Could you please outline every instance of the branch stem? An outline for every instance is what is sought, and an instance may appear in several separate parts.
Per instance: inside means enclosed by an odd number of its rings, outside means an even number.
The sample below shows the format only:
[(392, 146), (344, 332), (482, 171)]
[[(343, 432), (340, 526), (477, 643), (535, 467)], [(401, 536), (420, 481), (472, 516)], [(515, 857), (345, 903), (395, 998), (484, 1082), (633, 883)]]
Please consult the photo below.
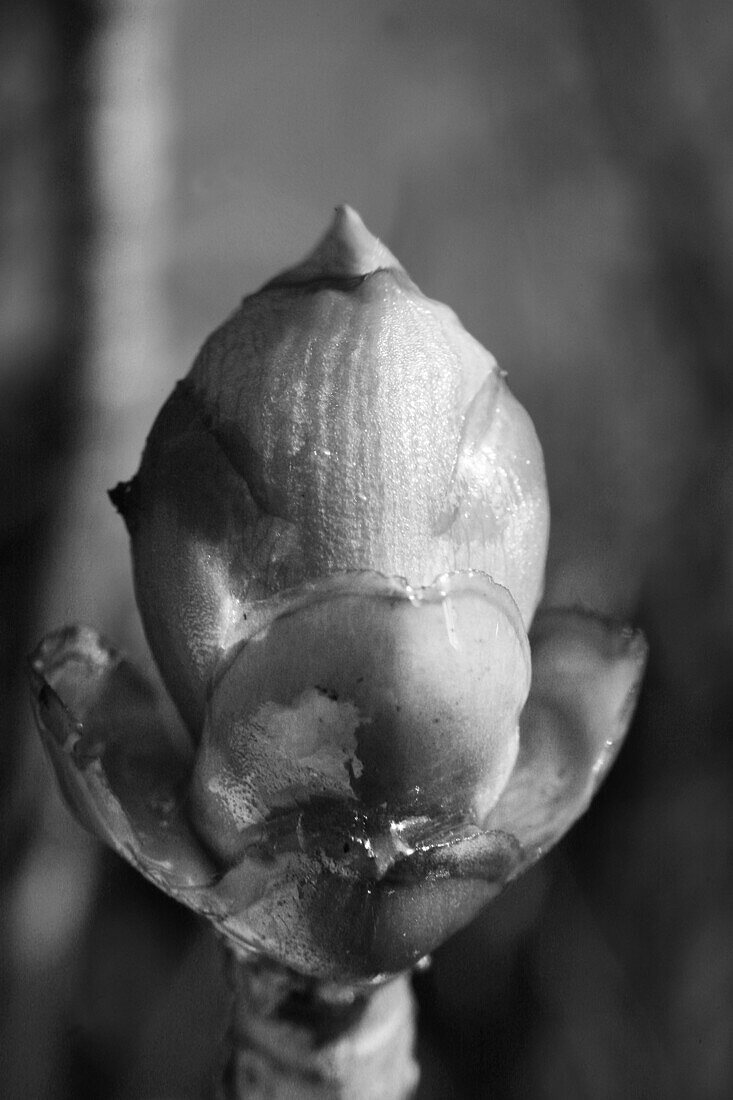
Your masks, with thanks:
[(366, 988), (335, 985), (307, 978), (270, 961), (255, 957), (243, 960), (230, 955), (229, 973), (234, 995), (229, 1058), (219, 1096), (220, 1100), (295, 1100), (406, 1100), (415, 1093), (419, 1071), (413, 1053), (415, 1030), (415, 1003), (409, 975), (402, 975), (383, 985)]

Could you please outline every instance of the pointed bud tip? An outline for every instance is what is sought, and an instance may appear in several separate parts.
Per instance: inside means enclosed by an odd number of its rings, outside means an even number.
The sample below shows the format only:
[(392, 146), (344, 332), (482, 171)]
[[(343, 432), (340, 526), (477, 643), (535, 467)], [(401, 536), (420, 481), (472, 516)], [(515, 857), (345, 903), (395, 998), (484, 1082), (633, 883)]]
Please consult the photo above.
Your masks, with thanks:
[(365, 276), (379, 269), (401, 269), (401, 265), (385, 245), (368, 230), (358, 213), (345, 203), (336, 207), (333, 220), (326, 233), (313, 250), (301, 263), (283, 273), (276, 279), (275, 283), (305, 282), (322, 278), (351, 278)]
[(401, 264), (384, 244), (369, 231), (358, 213), (348, 205), (342, 204), (336, 207), (333, 222), (318, 248), (326, 247), (331, 250), (331, 258), (342, 267), (345, 275), (364, 275), (380, 268), (401, 268)]

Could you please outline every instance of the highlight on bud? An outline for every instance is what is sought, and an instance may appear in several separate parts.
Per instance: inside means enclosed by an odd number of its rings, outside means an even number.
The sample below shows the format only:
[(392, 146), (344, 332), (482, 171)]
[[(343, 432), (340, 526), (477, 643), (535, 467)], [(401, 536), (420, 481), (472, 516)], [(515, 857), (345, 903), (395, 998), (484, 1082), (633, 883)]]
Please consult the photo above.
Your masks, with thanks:
[(257, 950), (306, 974), (337, 981), (371, 980), (406, 969), (436, 946), (560, 838), (586, 807), (626, 732), (646, 653), (641, 635), (582, 612), (539, 611), (548, 529), (548, 507), (541, 451), (532, 426), (490, 354), (466, 333), (450, 309), (423, 296), (394, 257), (344, 206), (312, 255), (253, 294), (211, 337), (154, 422), (137, 476), (112, 493), (130, 531), (138, 601), (151, 648), (183, 724), (175, 731), (163, 717), (153, 690), (112, 647), (87, 628), (71, 628), (46, 638), (32, 658), (34, 698), (41, 734), (69, 804), (82, 822), (167, 892), (202, 913), (237, 947)]

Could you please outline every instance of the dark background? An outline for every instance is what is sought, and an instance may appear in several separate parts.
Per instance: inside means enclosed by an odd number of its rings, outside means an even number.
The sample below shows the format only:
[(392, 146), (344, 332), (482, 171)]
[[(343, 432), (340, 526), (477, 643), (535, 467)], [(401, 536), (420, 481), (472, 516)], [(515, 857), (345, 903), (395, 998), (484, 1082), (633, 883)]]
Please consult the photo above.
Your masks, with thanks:
[(106, 500), (105, 489), (131, 474), (157, 409), (206, 336), (243, 296), (312, 246), (340, 200), (354, 205), (427, 293), (449, 303), (507, 371), (545, 446), (553, 520), (546, 598), (552, 603), (582, 603), (641, 624), (651, 645), (648, 675), (630, 740), (590, 812), (553, 854), (436, 955), (432, 970), (419, 977), (424, 1097), (490, 1097), (494, 1100), (620, 1100), (627, 1097), (717, 1100), (733, 1093), (733, 877), (730, 774), (733, 703), (733, 10), (728, 0), (412, 0), (239, 2), (5, 0), (0, 16), (0, 678), (2, 693), (0, 869), (0, 1090), (10, 1099), (194, 1097), (210, 1070), (222, 1010), (218, 957), (198, 925), (83, 834), (58, 802), (29, 717), (24, 657), (44, 631), (73, 620), (88, 621), (148, 663), (132, 598), (125, 531)]

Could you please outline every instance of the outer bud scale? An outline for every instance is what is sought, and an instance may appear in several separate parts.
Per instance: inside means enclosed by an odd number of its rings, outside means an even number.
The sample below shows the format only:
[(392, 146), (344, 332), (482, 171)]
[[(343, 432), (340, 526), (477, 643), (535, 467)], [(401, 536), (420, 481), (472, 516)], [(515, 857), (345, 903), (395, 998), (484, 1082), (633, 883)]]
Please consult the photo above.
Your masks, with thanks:
[(154, 652), (169, 687), (190, 724), (201, 728), (205, 684), (222, 652), (258, 625), (253, 604), (279, 592), (331, 574), (364, 570), (405, 577), (412, 586), (430, 585), (439, 574), (478, 569), (509, 589), (528, 625), (541, 591), (549, 516), (541, 452), (528, 416), (510, 394), (491, 355), (465, 332), (450, 309), (423, 297), (391, 255), (345, 207), (313, 256), (256, 293), (206, 342), (189, 375), (164, 408), (150, 436), (127, 516), (131, 528), (139, 603)]

